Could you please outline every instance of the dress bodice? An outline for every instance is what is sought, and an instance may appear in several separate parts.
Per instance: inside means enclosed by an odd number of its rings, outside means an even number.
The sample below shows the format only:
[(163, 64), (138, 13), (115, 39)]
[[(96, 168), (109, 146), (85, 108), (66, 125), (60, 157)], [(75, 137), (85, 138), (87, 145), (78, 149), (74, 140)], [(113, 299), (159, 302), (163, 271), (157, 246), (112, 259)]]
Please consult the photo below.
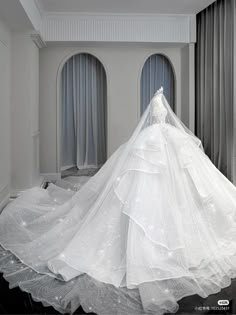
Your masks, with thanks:
[(152, 115), (156, 123), (165, 123), (167, 114), (168, 113), (167, 110), (164, 105), (161, 98), (162, 94), (158, 93), (152, 100), (151, 106), (152, 104)]

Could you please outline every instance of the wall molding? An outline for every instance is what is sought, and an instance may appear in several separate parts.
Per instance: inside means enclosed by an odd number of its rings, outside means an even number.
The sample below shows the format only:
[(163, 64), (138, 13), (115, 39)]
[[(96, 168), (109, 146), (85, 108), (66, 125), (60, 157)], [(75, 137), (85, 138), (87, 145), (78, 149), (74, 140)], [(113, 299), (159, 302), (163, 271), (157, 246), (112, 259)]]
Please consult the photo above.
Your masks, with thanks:
[(57, 13), (44, 13), (42, 26), (40, 30), (43, 38), (46, 42), (81, 41), (94, 41), (123, 42), (146, 42), (179, 43), (188, 43), (196, 41), (196, 19), (195, 15), (175, 15), (153, 14), (80, 14), (71, 12)]
[(46, 47), (46, 44), (41, 35), (39, 32), (33, 32), (32, 34), (31, 32), (31, 36), (30, 34), (32, 40), (36, 45), (39, 49)]

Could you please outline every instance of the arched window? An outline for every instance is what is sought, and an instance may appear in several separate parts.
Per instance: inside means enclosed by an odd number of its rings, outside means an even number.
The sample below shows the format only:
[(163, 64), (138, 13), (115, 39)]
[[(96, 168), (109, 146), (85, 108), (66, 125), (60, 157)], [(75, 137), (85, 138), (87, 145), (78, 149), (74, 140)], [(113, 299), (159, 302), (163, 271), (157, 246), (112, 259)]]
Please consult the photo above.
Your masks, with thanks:
[(107, 93), (106, 74), (103, 66), (97, 58), (87, 53), (81, 53), (73, 56), (66, 62), (62, 70), (61, 77), (61, 139), (61, 169), (64, 170), (73, 167), (80, 169), (91, 168), (99, 168), (106, 160), (106, 119)]
[(147, 59), (143, 67), (141, 77), (141, 114), (144, 112), (156, 90), (163, 86), (164, 92), (166, 98), (173, 110), (175, 109), (174, 98), (175, 93), (174, 88), (175, 90), (174, 83), (174, 75), (172, 67), (168, 59), (164, 56), (160, 54), (154, 54)]

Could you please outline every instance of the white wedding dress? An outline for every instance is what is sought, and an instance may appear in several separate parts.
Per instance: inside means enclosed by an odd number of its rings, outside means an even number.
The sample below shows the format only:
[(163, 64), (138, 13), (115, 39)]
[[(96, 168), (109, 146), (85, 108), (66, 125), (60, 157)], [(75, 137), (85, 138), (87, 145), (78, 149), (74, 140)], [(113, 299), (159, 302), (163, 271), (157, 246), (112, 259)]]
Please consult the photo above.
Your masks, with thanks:
[(30, 293), (35, 300), (52, 306), (61, 313), (73, 312), (81, 305), (85, 311), (104, 315), (127, 314), (154, 314), (175, 313), (178, 309), (178, 301), (183, 297), (198, 294), (201, 298), (217, 292), (231, 284), (231, 279), (236, 277), (236, 187), (221, 174), (204, 153), (200, 141), (182, 124), (171, 110), (161, 89), (155, 95), (141, 119), (131, 138), (112, 155), (98, 173), (94, 176), (77, 192), (60, 188), (52, 184), (46, 189), (35, 187), (28, 190), (6, 207), (0, 217), (0, 270), (12, 287), (19, 286), (22, 290)]

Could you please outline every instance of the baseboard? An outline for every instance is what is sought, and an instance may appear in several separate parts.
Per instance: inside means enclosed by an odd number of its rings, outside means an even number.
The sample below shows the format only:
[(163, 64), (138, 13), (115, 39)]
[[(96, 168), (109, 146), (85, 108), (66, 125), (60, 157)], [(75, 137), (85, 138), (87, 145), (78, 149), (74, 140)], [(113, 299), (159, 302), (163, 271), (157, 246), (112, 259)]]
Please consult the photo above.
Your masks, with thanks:
[(20, 196), (25, 190), (15, 189), (16, 190), (12, 190), (10, 196), (11, 199), (14, 199)]
[(61, 167), (61, 171), (64, 171), (74, 167), (76, 167), (76, 165), (67, 165), (69, 166), (65, 166)]
[(44, 178), (44, 180), (51, 182), (54, 182), (61, 179), (61, 173), (41, 173), (40, 176)]
[(0, 192), (0, 214), (5, 206), (6, 206), (10, 199), (9, 186), (7, 185), (5, 186), (4, 186), (2, 190)]
[[(14, 199), (16, 198), (28, 189), (28, 188), (24, 189), (15, 189), (11, 191), (10, 198)], [(34, 185), (31, 186), (33, 187), (41, 187), (43, 188), (46, 182), (46, 181), (43, 176), (40, 175), (38, 179), (34, 184)]]

